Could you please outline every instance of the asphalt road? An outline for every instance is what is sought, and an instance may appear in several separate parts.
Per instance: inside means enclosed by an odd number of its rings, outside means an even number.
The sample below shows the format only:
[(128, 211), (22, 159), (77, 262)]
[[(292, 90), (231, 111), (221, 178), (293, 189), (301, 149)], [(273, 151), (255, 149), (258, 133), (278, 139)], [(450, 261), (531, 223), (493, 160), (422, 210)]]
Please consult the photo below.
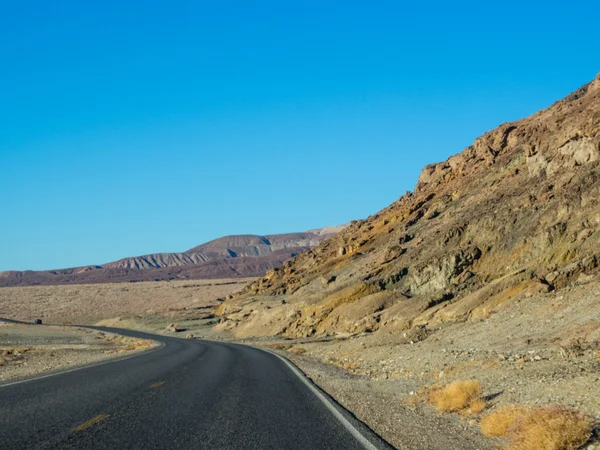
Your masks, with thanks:
[[(363, 425), (336, 404), (334, 413), (279, 357), (257, 349), (240, 345), (165, 337), (161, 336), (163, 347), (129, 358), (21, 383), (0, 385), (0, 449), (44, 448), (81, 449), (343, 449), (389, 448)], [(132, 336), (157, 339), (157, 336), (131, 331), (106, 328), (106, 330)]]

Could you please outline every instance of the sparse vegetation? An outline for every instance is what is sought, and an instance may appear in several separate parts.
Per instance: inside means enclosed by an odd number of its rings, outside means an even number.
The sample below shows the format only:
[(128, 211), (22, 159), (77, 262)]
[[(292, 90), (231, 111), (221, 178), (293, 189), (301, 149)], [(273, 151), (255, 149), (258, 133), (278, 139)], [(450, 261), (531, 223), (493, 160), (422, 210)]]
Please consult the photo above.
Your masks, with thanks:
[(151, 340), (130, 337), (118, 335), (117, 336), (106, 338), (106, 342), (111, 342), (119, 346), (119, 347), (112, 348), (105, 351), (105, 353), (121, 353), (126, 351), (130, 351), (141, 350), (148, 348), (155, 344), (155, 341)]
[(275, 344), (271, 344), (265, 345), (269, 348), (276, 350), (287, 350), (291, 348), (292, 346), (292, 344), (288, 344), (276, 343)]
[(480, 413), (485, 407), (485, 402), (481, 396), (482, 386), (477, 380), (457, 380), (442, 388), (432, 390), (429, 394), (428, 398), (429, 402), (435, 405), (438, 411), (443, 412), (466, 411), (470, 410), (474, 413)]
[(8, 349), (4, 349), (0, 349), (0, 366), (4, 366), (11, 362), (21, 362), (24, 358), (24, 354), (32, 350), (28, 348), (12, 348)]
[(486, 406), (487, 406), (485, 401), (483, 398), (479, 398), (471, 402), (471, 403), (465, 412), (466, 412), (466, 415), (475, 414), (479, 414), (485, 410)]
[(552, 405), (534, 408), (519, 406), (505, 405), (484, 417), (480, 426), (484, 435), (492, 437), (507, 437), (509, 441), (508, 450), (535, 450), (539, 449), (554, 450), (574, 450), (587, 442), (591, 435), (593, 427), (593, 420), (588, 416), (578, 412), (567, 409), (561, 406)]
[(306, 349), (299, 347), (293, 347), (288, 350), (291, 353), (299, 355), (302, 354), (306, 353)]
[(485, 416), (480, 423), (480, 429), (485, 436), (492, 437), (504, 437), (517, 420), (527, 414), (529, 410), (528, 407), (512, 405), (502, 405), (491, 413)]

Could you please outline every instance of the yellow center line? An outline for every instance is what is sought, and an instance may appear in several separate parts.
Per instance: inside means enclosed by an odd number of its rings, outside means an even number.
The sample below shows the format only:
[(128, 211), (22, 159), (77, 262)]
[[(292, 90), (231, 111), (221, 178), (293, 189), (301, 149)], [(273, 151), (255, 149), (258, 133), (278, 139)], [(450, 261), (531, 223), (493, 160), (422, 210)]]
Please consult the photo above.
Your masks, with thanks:
[(85, 422), (73, 429), (73, 431), (82, 431), (88, 428), (104, 419), (110, 415), (107, 414), (101, 414)]
[(152, 388), (157, 388), (164, 384), (166, 382), (164, 381), (160, 381), (155, 383), (150, 386)]

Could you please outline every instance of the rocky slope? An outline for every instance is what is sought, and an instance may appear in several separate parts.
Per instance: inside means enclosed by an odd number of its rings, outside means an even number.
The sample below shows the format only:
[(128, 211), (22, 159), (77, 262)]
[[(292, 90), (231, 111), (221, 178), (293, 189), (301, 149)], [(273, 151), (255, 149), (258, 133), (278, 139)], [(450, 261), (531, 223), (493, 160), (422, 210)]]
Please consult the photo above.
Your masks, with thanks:
[(364, 220), (356, 221), (333, 238), (273, 269), (239, 295), (221, 305), (219, 312), (223, 318), (217, 330), (231, 330), (236, 337), (276, 335), (302, 337), (330, 334), (343, 336), (367, 332), (402, 332), (421, 329), (424, 334), (449, 322), (479, 320), (508, 306), (517, 299), (565, 287), (597, 270), (599, 256), (597, 244), (600, 233), (600, 74), (596, 79), (547, 109), (527, 118), (502, 125), (478, 138), (469, 148), (445, 161), (425, 167), (413, 192), (408, 192), (387, 208)]
[(47, 271), (12, 271), (0, 272), (0, 286), (72, 284), (144, 281), (158, 281), (178, 279), (191, 279), (245, 277), (256, 277), (264, 275), (267, 271), (280, 265), (286, 260), (332, 237), (345, 226), (340, 226), (313, 230), (306, 232), (263, 236), (249, 235), (237, 235), (220, 238), (201, 245), (182, 253), (162, 253), (126, 258), (106, 264)]

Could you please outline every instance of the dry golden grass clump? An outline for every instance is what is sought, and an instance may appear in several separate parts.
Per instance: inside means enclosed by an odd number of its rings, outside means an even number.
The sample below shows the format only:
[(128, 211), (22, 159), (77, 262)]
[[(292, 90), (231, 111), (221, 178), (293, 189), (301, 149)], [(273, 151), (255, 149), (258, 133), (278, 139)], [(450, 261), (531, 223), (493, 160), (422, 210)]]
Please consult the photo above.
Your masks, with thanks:
[(484, 399), (482, 398), (478, 398), (470, 403), (469, 406), (465, 412), (467, 415), (474, 414), (478, 414), (484, 411), (486, 407), (486, 403)]
[(593, 420), (584, 414), (554, 405), (532, 408), (521, 406), (504, 405), (482, 419), (480, 426), (483, 434), (492, 437), (507, 437), (510, 442), (508, 448), (512, 450), (575, 450), (587, 442), (591, 435), (593, 427)]
[(529, 408), (524, 406), (508, 405), (502, 405), (491, 413), (486, 415), (481, 421), (480, 428), (484, 435), (490, 437), (501, 437), (506, 436), (507, 432), (515, 423), (520, 418), (525, 416), (529, 412)]
[(153, 340), (142, 339), (136, 338), (132, 338), (130, 339), (132, 340), (123, 342), (126, 344), (125, 351), (139, 350), (143, 349), (148, 348), (154, 344)]
[(149, 340), (124, 336), (114, 336), (106, 339), (107, 342), (111, 342), (120, 346), (122, 348), (117, 348), (106, 350), (105, 353), (118, 353), (128, 351), (140, 350), (145, 349), (150, 347), (156, 343), (152, 340)]
[(299, 355), (306, 353), (306, 349), (299, 347), (293, 347), (289, 349), (288, 352)]
[(475, 380), (457, 380), (444, 387), (431, 391), (428, 398), (429, 402), (435, 405), (438, 411), (443, 412), (464, 411), (472, 414), (481, 412), (485, 407), (485, 402), (481, 396), (482, 388), (480, 383)]
[(275, 350), (287, 350), (291, 348), (292, 346), (292, 344), (285, 344), (279, 343), (275, 343), (273, 344), (268, 344), (267, 347), (268, 347)]

